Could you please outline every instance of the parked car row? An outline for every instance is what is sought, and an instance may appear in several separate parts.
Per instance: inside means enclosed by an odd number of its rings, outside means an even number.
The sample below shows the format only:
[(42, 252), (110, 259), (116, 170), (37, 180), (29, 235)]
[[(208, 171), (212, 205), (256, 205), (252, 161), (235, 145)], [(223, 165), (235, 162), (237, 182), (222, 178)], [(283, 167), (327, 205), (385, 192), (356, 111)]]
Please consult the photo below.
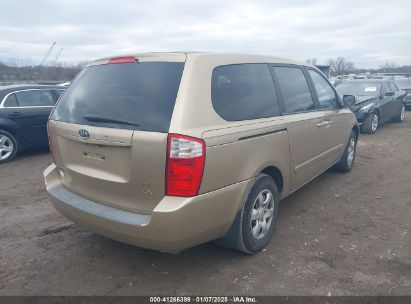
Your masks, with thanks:
[(40, 145), (47, 145), (47, 123), (49, 115), (55, 105), (57, 100), (63, 91), (62, 87), (54, 86), (12, 85), (14, 86), (0, 86), (0, 164), (12, 160), (19, 150)]
[(405, 103), (407, 108), (410, 109), (411, 107), (411, 79), (409, 78), (405, 79), (400, 79), (395, 81), (395, 82), (399, 87), (402, 90), (406, 92), (407, 92), (407, 95), (405, 97)]
[(381, 80), (353, 80), (346, 81), (337, 86), (336, 89), (344, 101), (351, 109), (355, 114), (357, 119), (361, 126), (362, 133), (375, 133), (380, 125), (390, 121), (401, 122), (405, 119), (405, 97), (407, 93), (399, 89), (393, 81)]
[[(35, 146), (47, 145), (47, 119), (59, 96), (68, 87), (69, 82), (51, 86), (16, 85), (0, 87), (0, 163), (12, 160), (18, 151)], [(362, 133), (375, 133), (378, 127), (389, 121), (402, 122), (405, 118), (405, 109), (411, 106), (411, 79), (401, 79), (396, 81), (382, 80), (354, 80), (335, 83), (336, 89), (344, 103), (354, 112), (361, 127)]]

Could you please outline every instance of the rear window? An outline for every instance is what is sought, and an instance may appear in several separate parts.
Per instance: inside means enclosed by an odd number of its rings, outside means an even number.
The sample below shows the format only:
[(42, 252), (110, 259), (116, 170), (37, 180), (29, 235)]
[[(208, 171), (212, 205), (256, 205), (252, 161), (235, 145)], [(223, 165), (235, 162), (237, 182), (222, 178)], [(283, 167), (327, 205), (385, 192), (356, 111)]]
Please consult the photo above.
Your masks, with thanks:
[(4, 106), (5, 107), (18, 107), (17, 99), (16, 98), (15, 94), (10, 94), (12, 95), (9, 95), (5, 101)]
[[(184, 63), (168, 62), (137, 62), (135, 63), (111, 64), (92, 66), (84, 69), (76, 78), (61, 97), (50, 119), (71, 123), (107, 127), (168, 133), (171, 118), (184, 66)], [(89, 119), (95, 117), (100, 119)]]

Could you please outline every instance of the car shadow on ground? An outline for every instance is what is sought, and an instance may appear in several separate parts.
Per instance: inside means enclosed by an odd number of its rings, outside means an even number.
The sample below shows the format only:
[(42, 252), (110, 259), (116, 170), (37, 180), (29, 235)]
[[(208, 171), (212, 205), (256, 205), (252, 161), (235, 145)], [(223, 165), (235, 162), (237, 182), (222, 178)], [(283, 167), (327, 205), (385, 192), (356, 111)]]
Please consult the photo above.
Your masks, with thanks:
[[(88, 239), (87, 243), (93, 243), (102, 250), (107, 250), (107, 256), (112, 256), (113, 260), (119, 261), (118, 258), (122, 257), (132, 257), (132, 260), (136, 260), (149, 259), (153, 261), (158, 260), (176, 263), (181, 260), (189, 258), (194, 260), (199, 259), (216, 260), (221, 259), (221, 261), (229, 259), (246, 260), (256, 255), (245, 253), (229, 248), (222, 246), (213, 241), (190, 248), (177, 253), (167, 253), (143, 248), (127, 244), (99, 235), (93, 232), (88, 232), (80, 226), (74, 225), (74, 229), (70, 229), (68, 233), (72, 233), (73, 240), (77, 239), (76, 233), (86, 234)], [(306, 191), (314, 191), (318, 187), (318, 183), (322, 183), (332, 176), (340, 174), (329, 170), (304, 186), (295, 193), (280, 202), (280, 207), (276, 230), (280, 228), (285, 228), (289, 220), (293, 217), (305, 212), (303, 198)], [(275, 254), (275, 242), (279, 231), (275, 231), (272, 241), (267, 246), (270, 250), (271, 254)], [(263, 249), (264, 253), (267, 249)]]

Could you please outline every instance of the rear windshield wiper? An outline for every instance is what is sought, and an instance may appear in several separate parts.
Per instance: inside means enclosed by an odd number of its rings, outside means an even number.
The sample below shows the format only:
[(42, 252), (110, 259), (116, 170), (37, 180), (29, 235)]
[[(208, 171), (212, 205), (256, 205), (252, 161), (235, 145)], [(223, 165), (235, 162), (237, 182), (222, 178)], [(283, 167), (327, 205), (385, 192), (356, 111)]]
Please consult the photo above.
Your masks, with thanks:
[(83, 118), (91, 122), (97, 122), (114, 123), (128, 125), (139, 126), (140, 124), (125, 120), (120, 119), (116, 119), (102, 116), (96, 115), (85, 115)]

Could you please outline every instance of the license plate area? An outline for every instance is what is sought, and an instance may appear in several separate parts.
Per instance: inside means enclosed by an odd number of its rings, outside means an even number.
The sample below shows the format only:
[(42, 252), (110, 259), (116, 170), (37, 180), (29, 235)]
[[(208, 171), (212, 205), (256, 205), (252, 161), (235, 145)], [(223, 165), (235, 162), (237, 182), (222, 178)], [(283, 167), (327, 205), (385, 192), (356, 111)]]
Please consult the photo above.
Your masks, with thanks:
[(84, 143), (83, 146), (83, 156), (103, 161), (106, 160), (106, 150), (104, 145), (94, 144)]

